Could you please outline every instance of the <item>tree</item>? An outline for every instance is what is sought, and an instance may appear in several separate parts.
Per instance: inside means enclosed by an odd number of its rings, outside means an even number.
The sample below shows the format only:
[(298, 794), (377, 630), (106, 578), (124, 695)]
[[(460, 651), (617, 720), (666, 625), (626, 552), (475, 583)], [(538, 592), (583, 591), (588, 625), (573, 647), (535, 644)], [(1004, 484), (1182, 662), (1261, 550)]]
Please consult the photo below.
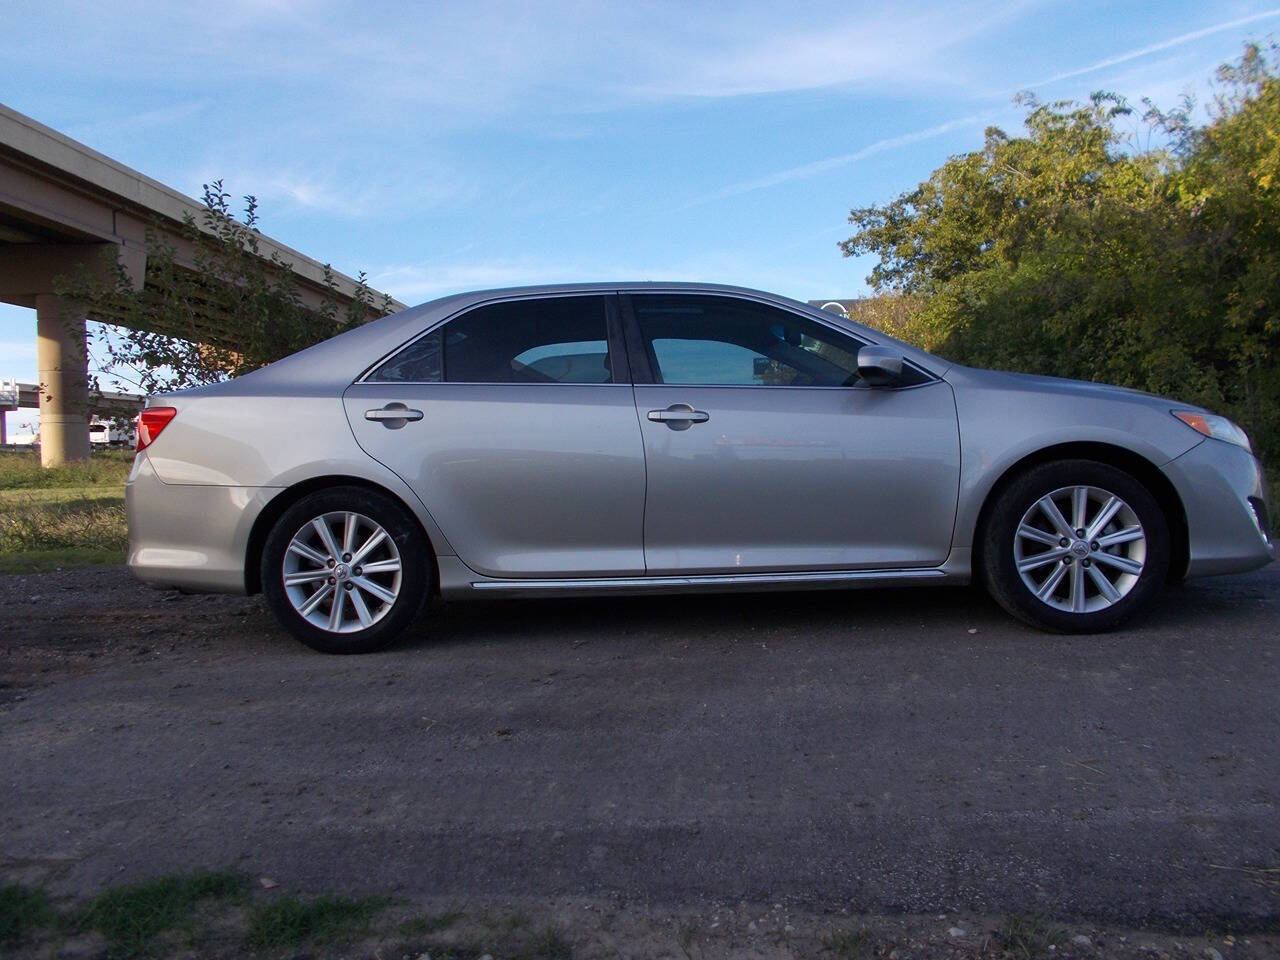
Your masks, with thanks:
[(963, 363), (1120, 383), (1216, 408), (1242, 421), (1263, 453), (1280, 460), (1280, 374), (1273, 363), (1280, 340), (1280, 84), (1272, 68), (1277, 51), (1248, 46), (1240, 60), (1221, 68), (1206, 120), (1197, 124), (1193, 102), (1165, 114), (1150, 104), (1138, 123), (1159, 145), (1140, 149), (1121, 127), (1135, 119), (1129, 104), (1113, 93), (1097, 93), (1086, 103), (1041, 103), (1026, 95), (1025, 135), (1015, 138), (996, 128), (987, 129), (983, 149), (951, 158), (923, 183), (886, 204), (851, 211), (855, 234), (840, 245), (847, 256), (871, 253), (879, 259), (868, 280), (877, 293), (911, 293), (917, 308), (900, 327), (903, 336)]

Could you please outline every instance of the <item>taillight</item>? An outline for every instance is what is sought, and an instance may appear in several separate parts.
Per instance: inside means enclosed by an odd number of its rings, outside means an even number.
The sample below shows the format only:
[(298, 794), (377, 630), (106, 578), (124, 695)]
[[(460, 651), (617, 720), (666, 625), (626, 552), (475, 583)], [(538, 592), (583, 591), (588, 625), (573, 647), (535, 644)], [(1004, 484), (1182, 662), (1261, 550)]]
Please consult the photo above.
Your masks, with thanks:
[(172, 407), (149, 407), (143, 409), (139, 416), (137, 431), (137, 443), (136, 450), (140, 452), (156, 440), (163, 430), (176, 415), (178, 410)]

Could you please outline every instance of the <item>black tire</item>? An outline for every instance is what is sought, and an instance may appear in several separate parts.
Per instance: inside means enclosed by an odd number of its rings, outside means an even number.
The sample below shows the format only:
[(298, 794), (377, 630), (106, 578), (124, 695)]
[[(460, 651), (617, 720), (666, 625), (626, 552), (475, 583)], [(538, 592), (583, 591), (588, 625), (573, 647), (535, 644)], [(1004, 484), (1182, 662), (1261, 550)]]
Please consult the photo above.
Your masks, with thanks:
[[(361, 654), (383, 649), (395, 641), (419, 613), (430, 592), (431, 553), (420, 528), (405, 508), (391, 497), (364, 487), (345, 486), (325, 489), (303, 497), (278, 519), (267, 538), (261, 559), (261, 581), (265, 597), (279, 623), (303, 643), (320, 652), (335, 654)], [(383, 528), (392, 544), (382, 546), (384, 558), (394, 550), (400, 565), (398, 587), (393, 602), (370, 600), (377, 605), (377, 619), (368, 626), (348, 632), (332, 632), (307, 620), (295, 606), (284, 583), (286, 554), (295, 536), (313, 519), (337, 513), (354, 513)], [(334, 580), (329, 580), (331, 596), (339, 589)], [(325, 582), (304, 589), (320, 592)], [(339, 602), (351, 606), (353, 601), (347, 599)]]
[[(979, 571), (992, 597), (1013, 616), (1042, 629), (1063, 633), (1092, 633), (1110, 630), (1141, 611), (1155, 599), (1167, 577), (1170, 560), (1170, 538), (1167, 520), (1157, 501), (1139, 481), (1125, 471), (1101, 462), (1080, 459), (1056, 461), (1033, 467), (1010, 482), (995, 498), (980, 534)], [(1083, 485), (1108, 492), (1124, 502), (1141, 525), (1146, 541), (1141, 573), (1126, 576), (1125, 592), (1113, 602), (1107, 601), (1085, 568), (1094, 564), (1097, 573), (1114, 571), (1112, 564), (1096, 561), (1093, 552), (1083, 559), (1075, 555), (1058, 562), (1067, 568), (1060, 579), (1076, 573), (1093, 594), (1088, 603), (1109, 605), (1083, 612), (1062, 609), (1039, 598), (1018, 571), (1014, 548), (1021, 522), (1041, 499), (1056, 491)], [(1050, 599), (1069, 604), (1057, 591), (1071, 592), (1069, 585), (1050, 592)], [(1073, 538), (1068, 546), (1060, 541), (1056, 549), (1069, 550), (1078, 542)], [(1052, 574), (1058, 567), (1050, 564), (1036, 568)], [(1039, 550), (1052, 551), (1056, 545), (1039, 546)], [(1046, 518), (1042, 522), (1047, 530), (1054, 525)], [(1072, 563), (1080, 565), (1077, 571), (1070, 571)]]

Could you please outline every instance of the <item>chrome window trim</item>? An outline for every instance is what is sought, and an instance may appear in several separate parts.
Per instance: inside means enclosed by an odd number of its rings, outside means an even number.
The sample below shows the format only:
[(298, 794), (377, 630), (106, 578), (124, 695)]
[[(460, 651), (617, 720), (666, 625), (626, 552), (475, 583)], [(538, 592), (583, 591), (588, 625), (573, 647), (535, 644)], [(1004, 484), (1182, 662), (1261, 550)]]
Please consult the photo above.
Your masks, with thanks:
[[(823, 315), (825, 311), (808, 308), (799, 310), (763, 297), (734, 292), (684, 289), (677, 287), (620, 287), (602, 290), (563, 291), (493, 297), (472, 302), (439, 319), (386, 353), (365, 368), (352, 384), (375, 383), (393, 385), (412, 385), (445, 384), (451, 381), (378, 381), (369, 379), (373, 372), (389, 359), (439, 328), (473, 310), (500, 303), (589, 296), (605, 298), (650, 294), (671, 295), (709, 296), (740, 300), (768, 307), (808, 319), (865, 345), (883, 345), (875, 340), (869, 340), (833, 321), (834, 315)], [(885, 388), (822, 386), (705, 384), (637, 384), (631, 379), (598, 384), (533, 382), (516, 384), (495, 382), (451, 382), (457, 385), (516, 386), (554, 387), (559, 386), (674, 386), (694, 388), (715, 387), (741, 388), (846, 390), (853, 389), (883, 389), (896, 390), (913, 389), (944, 380), (941, 376), (904, 355), (904, 363), (928, 378), (925, 383)]]

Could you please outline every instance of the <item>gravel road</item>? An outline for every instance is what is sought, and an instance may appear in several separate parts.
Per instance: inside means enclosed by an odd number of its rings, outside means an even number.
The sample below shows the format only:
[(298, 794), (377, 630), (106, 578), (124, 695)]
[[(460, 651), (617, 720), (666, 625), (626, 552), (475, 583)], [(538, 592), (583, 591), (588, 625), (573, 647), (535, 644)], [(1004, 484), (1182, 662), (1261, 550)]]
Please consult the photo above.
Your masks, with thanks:
[(259, 599), (181, 596), (137, 586), (120, 567), (0, 578), (0, 875), (40, 878), (68, 896), (165, 870), (231, 866), (307, 890), (384, 892), (420, 896), (583, 896), (656, 904), (781, 900), (807, 910), (1036, 912), (1115, 923), (1277, 929), (1280, 910), (1280, 567), (1170, 589), (1153, 618), (1126, 632), (1078, 639), (1041, 635), (1011, 621), (977, 592), (956, 589), (623, 600), (490, 602), (434, 608), (409, 642), (378, 656), (332, 659), (308, 651), (274, 628)]

